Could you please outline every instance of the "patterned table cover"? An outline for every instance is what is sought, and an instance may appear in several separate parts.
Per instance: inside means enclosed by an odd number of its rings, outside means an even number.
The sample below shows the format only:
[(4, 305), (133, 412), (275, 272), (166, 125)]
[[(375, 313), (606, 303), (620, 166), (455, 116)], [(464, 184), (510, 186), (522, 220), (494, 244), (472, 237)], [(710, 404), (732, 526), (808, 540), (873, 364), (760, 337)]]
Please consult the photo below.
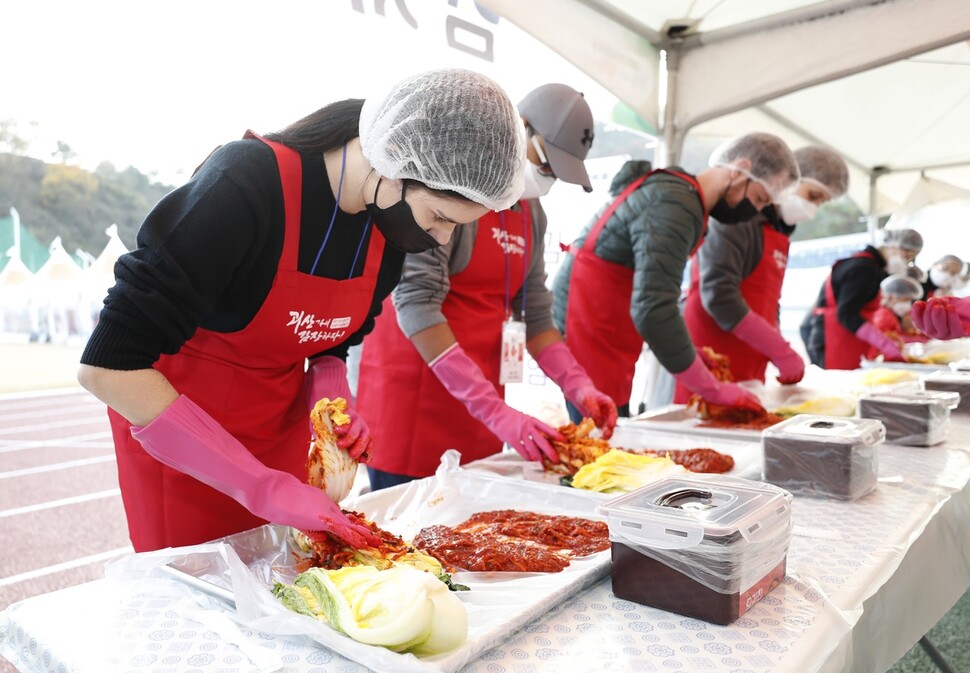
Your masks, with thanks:
[[(954, 417), (945, 445), (919, 449), (888, 445), (881, 446), (878, 489), (853, 503), (798, 497), (793, 502), (794, 531), (785, 581), (730, 626), (717, 626), (614, 597), (609, 577), (569, 599), (463, 668), (463, 673), (540, 673), (544, 671), (674, 671), (738, 673), (832, 671), (853, 670), (852, 633), (864, 615), (864, 603), (886, 594), (893, 610), (904, 610), (921, 588), (919, 579), (893, 577), (904, 558), (937, 564), (937, 580), (957, 589), (937, 599), (907, 633), (896, 632), (892, 622), (879, 628), (883, 643), (867, 643), (870, 649), (889, 648), (901, 655), (947, 611), (970, 582), (970, 541), (961, 550), (938, 559), (928, 530), (965, 531), (970, 520), (970, 417)], [(148, 578), (135, 594), (122, 595), (105, 579), (24, 600), (0, 612), (0, 653), (24, 673), (103, 673), (107, 671), (138, 671), (142, 673), (356, 673), (371, 670), (306, 640), (282, 638), (234, 622), (224, 605), (177, 583)]]

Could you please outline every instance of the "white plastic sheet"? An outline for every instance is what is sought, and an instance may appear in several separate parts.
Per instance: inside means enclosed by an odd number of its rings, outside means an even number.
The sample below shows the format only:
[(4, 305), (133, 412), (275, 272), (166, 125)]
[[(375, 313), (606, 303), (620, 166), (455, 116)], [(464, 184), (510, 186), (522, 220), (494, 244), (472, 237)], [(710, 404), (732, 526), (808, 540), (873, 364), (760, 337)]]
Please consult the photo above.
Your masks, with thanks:
[[(156, 573), (170, 563), (219, 588), (213, 593), (231, 593), (239, 620), (251, 628), (276, 635), (303, 635), (345, 656), (377, 670), (420, 673), (453, 672), (578, 591), (604, 577), (609, 571), (609, 550), (575, 560), (561, 573), (454, 573), (455, 581), (470, 587), (470, 591), (457, 593), (468, 611), (469, 641), (453, 652), (429, 657), (419, 657), (359, 643), (317, 620), (288, 611), (270, 592), (273, 579), (291, 581), (296, 572), (292, 555), (295, 550), (287, 528), (269, 525), (227, 538), (220, 543), (133, 555), (116, 564), (109, 576), (125, 580)], [(593, 512), (599, 499), (573, 489), (505, 478), (491, 473), (458, 469), (458, 452), (447, 452), (436, 476), (391, 489), (369, 493), (343, 504), (344, 508), (361, 512), (385, 529), (411, 540), (421, 528), (435, 524), (454, 525), (477, 512), (510, 508), (518, 510), (601, 519)]]

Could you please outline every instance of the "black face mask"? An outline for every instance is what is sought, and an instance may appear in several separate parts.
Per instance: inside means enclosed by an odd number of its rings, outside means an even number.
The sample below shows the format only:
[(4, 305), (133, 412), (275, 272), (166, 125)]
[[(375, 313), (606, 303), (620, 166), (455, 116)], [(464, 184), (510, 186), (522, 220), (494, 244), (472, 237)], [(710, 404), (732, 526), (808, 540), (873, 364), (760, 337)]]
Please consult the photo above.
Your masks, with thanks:
[(720, 223), (727, 224), (735, 224), (747, 221), (753, 219), (759, 212), (753, 204), (748, 198), (744, 198), (734, 207), (728, 206), (724, 200), (719, 200), (711, 210), (709, 214)]
[(366, 204), (366, 208), (373, 219), (377, 227), (388, 243), (406, 253), (420, 253), (440, 246), (440, 243), (416, 222), (409, 204), (405, 201), (406, 182), (403, 183), (401, 200), (388, 208), (381, 208), (376, 205), (376, 198), (382, 177), (375, 188), (374, 203)]
[[(722, 197), (710, 211), (709, 215), (721, 223), (726, 224), (735, 224), (747, 221), (752, 219), (758, 214), (758, 210), (746, 195), (747, 191), (746, 185), (743, 198), (739, 203), (732, 207), (727, 204)], [(747, 183), (750, 185), (750, 178)]]

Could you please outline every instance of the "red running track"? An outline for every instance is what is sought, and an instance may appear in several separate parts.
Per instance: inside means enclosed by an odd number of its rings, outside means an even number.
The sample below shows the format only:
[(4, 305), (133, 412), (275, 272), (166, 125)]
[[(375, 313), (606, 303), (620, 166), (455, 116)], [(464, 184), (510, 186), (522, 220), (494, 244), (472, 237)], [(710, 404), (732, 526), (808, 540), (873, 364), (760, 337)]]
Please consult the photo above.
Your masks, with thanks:
[[(104, 562), (131, 550), (118, 484), (116, 464), (105, 406), (82, 388), (66, 390), (0, 395), (0, 598), (0, 609), (25, 598), (103, 577)], [(14, 670), (0, 658), (0, 671)]]

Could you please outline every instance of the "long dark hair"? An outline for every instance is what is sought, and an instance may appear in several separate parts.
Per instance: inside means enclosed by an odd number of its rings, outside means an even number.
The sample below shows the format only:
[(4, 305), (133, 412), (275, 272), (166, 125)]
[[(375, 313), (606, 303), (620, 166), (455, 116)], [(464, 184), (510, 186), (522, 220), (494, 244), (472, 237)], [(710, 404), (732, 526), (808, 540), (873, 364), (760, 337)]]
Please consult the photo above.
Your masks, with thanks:
[[(265, 134), (267, 140), (278, 142), (303, 153), (323, 153), (339, 148), (359, 136), (359, 123), (364, 99), (347, 99), (329, 104), (276, 132)], [(432, 188), (417, 180), (405, 179), (409, 188), (420, 189), (457, 201), (470, 202), (471, 200), (455, 191)]]
[(264, 136), (267, 140), (280, 143), (304, 153), (323, 153), (341, 147), (359, 135), (359, 122), (364, 99), (347, 99), (329, 104), (276, 132), (269, 133)]

